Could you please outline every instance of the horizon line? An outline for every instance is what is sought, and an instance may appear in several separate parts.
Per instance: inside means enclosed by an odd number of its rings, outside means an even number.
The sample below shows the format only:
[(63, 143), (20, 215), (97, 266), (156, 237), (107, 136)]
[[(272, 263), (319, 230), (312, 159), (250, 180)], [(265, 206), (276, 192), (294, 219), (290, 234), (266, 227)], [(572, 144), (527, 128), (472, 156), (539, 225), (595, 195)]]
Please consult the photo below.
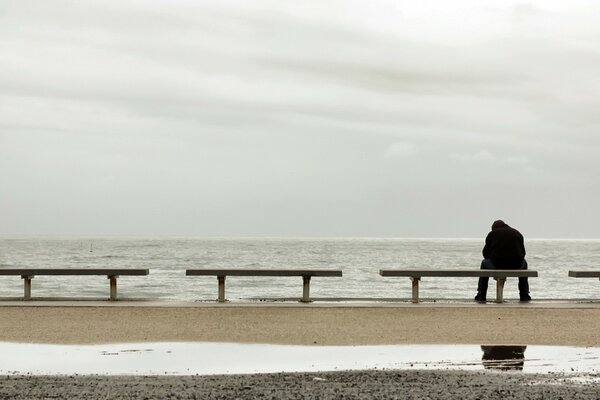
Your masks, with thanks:
[[(50, 234), (0, 233), (0, 238), (22, 237), (37, 238), (85, 238), (89, 239), (96, 238), (122, 238), (157, 239), (161, 238), (166, 239), (175, 239), (179, 238), (196, 239), (391, 239), (414, 240), (481, 240), (485, 239), (486, 232), (484, 236), (474, 237), (434, 236), (401, 236), (347, 235), (263, 235), (259, 234), (249, 235), (186, 235), (164, 234), (72, 234), (54, 233)], [(525, 240), (527, 241), (533, 240), (596, 241), (600, 240), (600, 238), (572, 237), (530, 237)]]

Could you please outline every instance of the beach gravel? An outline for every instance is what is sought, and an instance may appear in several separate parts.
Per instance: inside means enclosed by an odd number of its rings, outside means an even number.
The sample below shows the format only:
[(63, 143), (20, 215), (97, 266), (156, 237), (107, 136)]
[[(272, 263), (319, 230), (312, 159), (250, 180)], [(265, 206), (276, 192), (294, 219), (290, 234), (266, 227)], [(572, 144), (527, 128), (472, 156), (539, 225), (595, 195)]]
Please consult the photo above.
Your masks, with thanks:
[(587, 381), (571, 379), (569, 375), (557, 374), (538, 375), (515, 372), (424, 371), (418, 370), (370, 370), (332, 372), (202, 376), (39, 376), (5, 375), (0, 378), (0, 399), (48, 399), (57, 398), (98, 399), (433, 399), (584, 399), (600, 399), (599, 375), (589, 376)]

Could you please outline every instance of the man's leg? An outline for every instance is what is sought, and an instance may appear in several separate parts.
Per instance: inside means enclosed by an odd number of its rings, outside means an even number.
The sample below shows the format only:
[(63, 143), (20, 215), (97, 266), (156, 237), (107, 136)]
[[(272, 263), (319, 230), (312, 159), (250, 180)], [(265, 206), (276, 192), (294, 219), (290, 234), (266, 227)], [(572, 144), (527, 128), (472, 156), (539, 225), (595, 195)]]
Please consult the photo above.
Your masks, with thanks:
[[(480, 277), (478, 284), (478, 292), (475, 298), (476, 301), (485, 301), (486, 299), (487, 292), (489, 281), (489, 277)], [(480, 269), (494, 269), (493, 263), (488, 259), (484, 259), (481, 263)]]
[[(526, 277), (521, 277), (520, 276), (518, 285), (520, 296), (521, 301), (530, 301), (531, 299), (530, 295), (529, 294), (529, 289), (528, 278)], [(523, 261), (521, 269), (525, 269), (525, 271), (528, 267), (526, 260), (523, 260)]]

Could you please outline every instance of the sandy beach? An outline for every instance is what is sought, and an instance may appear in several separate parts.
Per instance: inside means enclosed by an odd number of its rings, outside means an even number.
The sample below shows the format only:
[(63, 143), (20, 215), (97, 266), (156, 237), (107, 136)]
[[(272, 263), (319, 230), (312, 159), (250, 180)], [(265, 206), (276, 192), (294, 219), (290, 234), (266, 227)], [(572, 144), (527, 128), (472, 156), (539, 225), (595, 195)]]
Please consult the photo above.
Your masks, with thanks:
[(507, 344), (600, 346), (600, 306), (593, 304), (584, 305), (568, 304), (549, 306), (545, 303), (512, 306), (508, 305), (397, 305), (356, 306), (245, 304), (241, 305), (157, 306), (126, 303), (111, 304), (99, 302), (95, 305), (84, 302), (73, 302), (66, 306), (50, 302), (44, 305), (0, 306), (0, 341), (66, 344), (87, 344), (133, 342), (187, 341), (322, 345), (427, 344)]
[[(155, 305), (146, 303), (70, 302), (35, 302), (24, 304), (5, 302), (0, 307), (0, 341), (63, 344), (88, 344), (138, 342), (184, 341), (325, 345), (422, 344), (505, 344), (599, 346), (600, 308), (596, 303), (577, 304), (433, 305), (386, 305), (216, 304)], [(199, 376), (52, 376), (8, 375), (0, 377), (0, 398), (24, 399), (61, 398), (95, 399), (99, 398), (128, 399), (168, 398), (179, 399), (366, 399), (594, 399), (598, 399), (598, 374), (588, 374), (583, 382), (567, 374), (527, 374), (497, 371), (473, 372), (468, 371), (369, 370), (329, 372)]]

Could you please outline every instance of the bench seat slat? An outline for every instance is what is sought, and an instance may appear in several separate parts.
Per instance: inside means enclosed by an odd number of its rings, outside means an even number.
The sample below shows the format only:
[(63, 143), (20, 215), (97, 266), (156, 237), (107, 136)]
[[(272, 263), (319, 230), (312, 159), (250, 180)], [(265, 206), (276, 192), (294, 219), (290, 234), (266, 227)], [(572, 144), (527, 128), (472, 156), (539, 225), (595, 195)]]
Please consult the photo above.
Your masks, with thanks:
[(80, 275), (94, 275), (117, 276), (138, 276), (149, 275), (149, 269), (116, 269), (80, 268), (82, 269), (74, 268), (56, 268), (58, 269), (50, 268), (2, 268), (0, 271), (0, 275), (24, 275), (28, 276), (43, 275), (71, 275), (75, 276)]
[(498, 269), (490, 270), (478, 270), (474, 269), (470, 270), (413, 270), (380, 270), (379, 272), (381, 276), (388, 277), (537, 277), (539, 272), (532, 270), (502, 270)]
[(600, 271), (575, 271), (571, 270), (568, 274), (569, 277), (580, 278), (600, 278)]
[(342, 276), (342, 270), (302, 270), (280, 269), (186, 269), (186, 276), (317, 276), (338, 277)]

